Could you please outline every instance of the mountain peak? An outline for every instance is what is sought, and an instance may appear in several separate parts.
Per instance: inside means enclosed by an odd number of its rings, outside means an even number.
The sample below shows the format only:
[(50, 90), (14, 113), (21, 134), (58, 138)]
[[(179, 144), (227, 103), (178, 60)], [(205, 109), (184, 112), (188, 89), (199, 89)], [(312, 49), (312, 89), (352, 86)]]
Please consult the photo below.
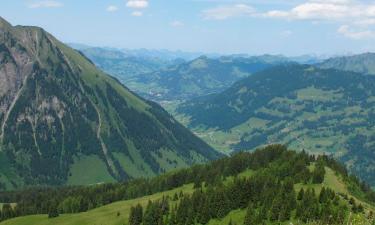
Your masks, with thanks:
[[(41, 28), (30, 26), (12, 26), (2, 18), (0, 28), (2, 32), (12, 29), (9, 35), (0, 35), (1, 54), (0, 59), (0, 132), (0, 159), (13, 163), (5, 173), (0, 170), (0, 188), (11, 189), (35, 185), (90, 184), (118, 181), (132, 178), (152, 176), (165, 171), (217, 158), (221, 155), (194, 135), (175, 120), (158, 105), (139, 98), (116, 80), (96, 68), (85, 56), (63, 44)], [(84, 182), (79, 172), (74, 171), (75, 166), (89, 163), (96, 168)], [(19, 149), (30, 161), (26, 162), (17, 156)], [(32, 142), (24, 141), (29, 139), (19, 136), (20, 132), (32, 138)], [(27, 170), (19, 169), (21, 164), (29, 166)], [(7, 182), (8, 178), (16, 181), (12, 183)], [(105, 174), (98, 179), (96, 174)]]
[(0, 15), (0, 28), (8, 28), (12, 27), (12, 25), (2, 17)]

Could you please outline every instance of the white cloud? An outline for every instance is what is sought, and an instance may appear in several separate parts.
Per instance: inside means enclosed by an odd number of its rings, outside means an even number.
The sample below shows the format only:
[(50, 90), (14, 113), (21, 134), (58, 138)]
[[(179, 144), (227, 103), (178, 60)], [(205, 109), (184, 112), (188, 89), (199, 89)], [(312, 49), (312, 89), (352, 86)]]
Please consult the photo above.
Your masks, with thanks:
[(114, 12), (118, 10), (118, 7), (113, 5), (111, 5), (107, 7), (106, 11), (110, 12)]
[(45, 1), (40, 1), (32, 3), (29, 6), (29, 8), (56, 8), (63, 7), (63, 4), (60, 2), (52, 0), (43, 0)]
[(368, 26), (375, 25), (375, 18), (368, 18), (370, 19), (365, 19), (354, 22), (354, 24), (358, 25), (359, 26)]
[(246, 4), (234, 4), (236, 5), (221, 6), (203, 11), (203, 16), (205, 19), (216, 20), (223, 20), (234, 17), (250, 16), (254, 15), (255, 11), (256, 10), (252, 7)]
[(258, 14), (260, 17), (293, 20), (308, 20), (317, 23), (321, 21), (336, 23), (340, 26), (337, 31), (340, 34), (346, 37), (357, 40), (367, 38), (375, 38), (375, 31), (370, 27), (375, 25), (375, 2), (368, 2), (356, 0), (308, 0), (295, 6), (287, 10), (272, 10)]
[(177, 20), (170, 23), (170, 25), (174, 27), (180, 27), (184, 26), (184, 23), (180, 21)]
[(310, 0), (298, 5), (294, 7), (289, 10), (271, 10), (267, 12), (263, 13), (263, 16), (273, 18), (282, 18), (294, 20), (326, 20), (335, 21), (350, 20), (354, 18), (358, 18), (375, 17), (375, 4), (367, 4), (352, 0)]
[(143, 12), (139, 11), (134, 11), (134, 13), (133, 11), (131, 15), (134, 16), (138, 17), (143, 16)]
[(375, 38), (375, 31), (371, 30), (359, 30), (351, 28), (349, 25), (343, 25), (339, 27), (338, 32), (348, 38), (353, 39), (359, 40), (364, 39)]
[(149, 0), (128, 0), (126, 6), (130, 8), (140, 9), (147, 8), (149, 4), (148, 1)]

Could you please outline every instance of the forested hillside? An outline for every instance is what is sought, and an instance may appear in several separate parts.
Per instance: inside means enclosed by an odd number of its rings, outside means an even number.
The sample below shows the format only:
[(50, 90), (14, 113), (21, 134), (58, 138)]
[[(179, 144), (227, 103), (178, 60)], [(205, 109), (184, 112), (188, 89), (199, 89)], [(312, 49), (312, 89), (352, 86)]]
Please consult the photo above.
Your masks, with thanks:
[(269, 143), (284, 143), (295, 149), (305, 149), (311, 152), (322, 154), (332, 154), (344, 162), (350, 170), (373, 185), (375, 184), (375, 154), (374, 150), (375, 142), (375, 120), (375, 77), (367, 75), (330, 69), (320, 69), (313, 66), (301, 65), (286, 65), (275, 67), (255, 74), (236, 83), (224, 92), (196, 99), (181, 105), (177, 110), (178, 118), (214, 147), (223, 151), (229, 151), (250, 150)]
[(184, 167), (217, 158), (219, 154), (181, 125), (157, 104), (146, 101), (134, 94), (116, 80), (96, 68), (85, 56), (63, 44), (41, 28), (34, 27), (12, 26), (0, 17), (0, 189), (12, 189), (36, 185), (91, 184), (120, 181), (138, 177), (149, 177), (172, 169)]
[(37, 224), (42, 225), (78, 224), (82, 225), (97, 224), (116, 225), (114, 224), (145, 225), (166, 224), (170, 225), (201, 224), (245, 224), (301, 224), (372, 224), (375, 194), (365, 183), (359, 182), (357, 178), (349, 175), (345, 168), (330, 157), (324, 156), (315, 157), (302, 152), (291, 151), (280, 145), (273, 145), (250, 153), (240, 153), (204, 165), (200, 165), (166, 174), (149, 180), (140, 179), (120, 184), (106, 184), (87, 187), (68, 187), (56, 189), (47, 188), (33, 189), (12, 193), (6, 192), (0, 194), (0, 201), (15, 204), (4, 204), (2, 212), (3, 225)]

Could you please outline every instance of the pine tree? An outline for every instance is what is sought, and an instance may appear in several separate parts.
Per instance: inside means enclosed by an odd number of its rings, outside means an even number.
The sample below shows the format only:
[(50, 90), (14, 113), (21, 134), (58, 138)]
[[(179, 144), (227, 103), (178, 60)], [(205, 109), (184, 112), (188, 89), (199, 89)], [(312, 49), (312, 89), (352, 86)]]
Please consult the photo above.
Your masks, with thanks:
[(321, 203), (325, 203), (327, 200), (327, 194), (329, 193), (326, 193), (326, 190), (323, 186), (319, 195), (319, 202)]
[(257, 223), (257, 216), (256, 209), (255, 209), (253, 204), (250, 203), (247, 209), (246, 215), (244, 221), (244, 225), (256, 225)]
[(133, 207), (131, 207), (129, 218), (129, 225), (140, 225), (142, 223), (143, 217), (143, 208), (139, 203), (137, 206)]
[(210, 215), (210, 210), (208, 201), (206, 199), (201, 205), (198, 211), (197, 220), (200, 224), (207, 224), (211, 218)]
[(158, 202), (154, 203), (150, 201), (151, 202), (149, 202), (143, 217), (143, 225), (158, 225), (159, 221), (162, 216), (162, 214), (159, 203)]
[(323, 164), (322, 160), (320, 160), (316, 162), (315, 168), (313, 172), (312, 182), (315, 184), (321, 184), (324, 180), (325, 173), (324, 162)]
[(15, 215), (14, 211), (11, 205), (9, 204), (4, 204), (2, 210), (2, 219), (5, 220), (9, 219), (14, 217)]
[(48, 218), (55, 218), (59, 216), (59, 214), (56, 206), (51, 206), (48, 213)]

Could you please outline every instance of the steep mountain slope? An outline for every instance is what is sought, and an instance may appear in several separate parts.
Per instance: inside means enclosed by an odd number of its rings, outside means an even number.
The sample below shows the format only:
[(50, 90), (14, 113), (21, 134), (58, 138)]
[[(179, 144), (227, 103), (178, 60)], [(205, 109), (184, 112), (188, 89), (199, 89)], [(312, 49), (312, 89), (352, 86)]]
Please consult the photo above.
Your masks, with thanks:
[(87, 184), (127, 179), (132, 177), (151, 176), (166, 170), (212, 159), (218, 156), (216, 152), (177, 122), (158, 105), (143, 100), (135, 95), (113, 78), (100, 71), (80, 53), (66, 46), (40, 28), (34, 27), (12, 26), (4, 20), (0, 18), (0, 139), (1, 143), (0, 160), (0, 175), (1, 187), (8, 189), (31, 185)]
[(331, 69), (325, 70), (303, 65), (286, 65), (272, 68), (253, 75), (236, 83), (232, 87), (221, 93), (190, 101), (180, 106), (177, 110), (180, 119), (193, 129), (196, 133), (213, 146), (224, 151), (239, 150), (250, 150), (268, 143), (286, 143), (293, 148), (308, 150), (312, 152), (333, 154), (345, 162), (348, 167), (363, 179), (375, 186), (375, 128), (375, 77)]
[(236, 81), (253, 73), (270, 67), (276, 64), (285, 63), (284, 58), (280, 63), (279, 58), (275, 59), (275, 57), (269, 56), (244, 58), (240, 57), (223, 57), (216, 59), (203, 56), (192, 61), (172, 66), (162, 70), (137, 76), (127, 82), (129, 88), (148, 98), (159, 101), (165, 100), (169, 101), (176, 100), (184, 100), (212, 93), (217, 93), (227, 88)]
[(356, 72), (366, 74), (375, 75), (375, 53), (364, 53), (364, 54), (349, 56), (332, 58), (325, 61), (317, 65), (320, 67), (323, 68), (333, 68), (341, 70), (348, 71)]
[[(0, 201), (16, 202), (14, 210), (20, 212), (22, 217), (12, 219), (11, 209), (3, 210), (3, 225), (53, 225), (81, 225), (102, 224), (113, 225), (124, 224), (163, 225), (186, 224), (207, 224), (211, 225), (242, 224), (246, 225), (261, 224), (359, 224), (371, 224), (375, 221), (373, 216), (375, 193), (364, 184), (359, 183), (355, 176), (349, 176), (346, 170), (340, 164), (328, 157), (312, 157), (303, 152), (298, 153), (287, 150), (284, 146), (274, 145), (258, 150), (253, 153), (240, 153), (211, 163), (173, 172), (147, 181), (133, 181), (129, 183), (112, 185), (99, 185), (88, 187), (74, 188), (30, 190), (14, 193), (0, 193)], [(112, 196), (104, 199), (102, 196)], [(77, 200), (82, 203), (77, 205)]]

